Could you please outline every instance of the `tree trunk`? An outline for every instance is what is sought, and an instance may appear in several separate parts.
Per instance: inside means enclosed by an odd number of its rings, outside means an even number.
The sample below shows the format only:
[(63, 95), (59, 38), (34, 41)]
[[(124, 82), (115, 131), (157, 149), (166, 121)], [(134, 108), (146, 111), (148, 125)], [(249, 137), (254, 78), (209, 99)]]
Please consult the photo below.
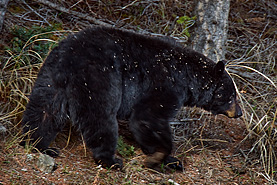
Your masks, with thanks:
[(1, 32), (4, 20), (5, 15), (7, 8), (7, 7), (9, 0), (0, 0), (0, 30)]
[(192, 33), (191, 41), (193, 49), (203, 54), (211, 59), (215, 61), (224, 60), (225, 58), (225, 45), (227, 38), (227, 31), (228, 17), (230, 5), (230, 0), (199, 0), (196, 4), (195, 11), (197, 18), (195, 29), (193, 35)]
[[(4, 20), (5, 15), (7, 8), (7, 7), (9, 0), (0, 0), (0, 34), (1, 32)], [(6, 132), (6, 128), (4, 127), (2, 123), (0, 123), (0, 136), (1, 138), (2, 134)]]

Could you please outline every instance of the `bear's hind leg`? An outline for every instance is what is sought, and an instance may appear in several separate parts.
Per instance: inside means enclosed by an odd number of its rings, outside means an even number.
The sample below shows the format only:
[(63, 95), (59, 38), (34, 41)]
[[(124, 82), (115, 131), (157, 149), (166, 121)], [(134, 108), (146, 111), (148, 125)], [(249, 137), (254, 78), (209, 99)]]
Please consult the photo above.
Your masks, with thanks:
[(58, 156), (58, 150), (53, 148), (49, 148), (49, 146), (56, 136), (63, 128), (66, 122), (66, 114), (64, 108), (65, 106), (62, 105), (62, 97), (60, 100), (57, 93), (54, 100), (54, 96), (48, 96), (50, 95), (49, 91), (45, 90), (41, 91), (37, 89), (34, 89), (30, 97), (30, 100), (26, 107), (23, 118), (22, 122), (24, 126), (23, 129), (23, 139), (20, 145), (24, 146), (27, 144), (33, 144), (35, 148), (36, 148), (40, 151), (45, 153), (53, 157)]
[(99, 67), (104, 66), (106, 61), (98, 59), (89, 58), (81, 63), (85, 65), (87, 61), (93, 61), (93, 65), (88, 64), (84, 66), (84, 69), (80, 70), (80, 73), (73, 74), (74, 78), (69, 83), (67, 95), (69, 104), (68, 108), (71, 121), (73, 125), (81, 132), (87, 147), (92, 151), (93, 157), (97, 163), (102, 165), (105, 167), (122, 167), (122, 160), (116, 158), (115, 155), (118, 133), (118, 125), (116, 117), (121, 103), (121, 75), (113, 68), (102, 71)]
[[(104, 166), (105, 167), (122, 168), (123, 164), (122, 160), (115, 157), (115, 153), (116, 149), (118, 133), (118, 126), (116, 116), (112, 116), (108, 117), (104, 116), (94, 116), (96, 115), (91, 116), (94, 112), (89, 112), (91, 117), (88, 118), (87, 122), (83, 121), (82, 120), (82, 124), (78, 124), (79, 128), (88, 147), (92, 151), (95, 162)], [(84, 117), (79, 115), (79, 119), (80, 118)]]
[(70, 100), (69, 110), (71, 119), (74, 127), (75, 125), (82, 134), (84, 139), (87, 146), (92, 152), (96, 163), (103, 165), (105, 167), (122, 167), (122, 160), (115, 158), (115, 154), (117, 142), (118, 134), (118, 125), (116, 117), (119, 108), (120, 102), (120, 95), (117, 94), (117, 91), (108, 91), (104, 88), (95, 90), (96, 92), (91, 91), (89, 95), (85, 93), (80, 92), (76, 92), (76, 95), (74, 99)]

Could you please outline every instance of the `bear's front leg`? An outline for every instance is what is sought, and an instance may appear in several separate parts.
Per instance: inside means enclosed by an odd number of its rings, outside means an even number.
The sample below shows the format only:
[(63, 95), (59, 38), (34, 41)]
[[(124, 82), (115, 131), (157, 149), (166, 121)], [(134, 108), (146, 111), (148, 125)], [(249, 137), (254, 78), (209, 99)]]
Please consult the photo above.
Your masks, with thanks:
[(170, 156), (172, 148), (172, 139), (170, 127), (168, 122), (176, 113), (179, 107), (179, 102), (177, 97), (173, 94), (169, 92), (166, 93), (157, 91), (152, 94), (142, 99), (134, 108), (131, 118), (130, 124), (130, 128), (136, 140), (140, 145), (144, 153), (148, 155), (145, 161), (145, 165), (150, 168), (159, 169), (163, 163), (169, 167), (179, 170), (182, 170), (182, 166), (181, 162), (177, 159)]

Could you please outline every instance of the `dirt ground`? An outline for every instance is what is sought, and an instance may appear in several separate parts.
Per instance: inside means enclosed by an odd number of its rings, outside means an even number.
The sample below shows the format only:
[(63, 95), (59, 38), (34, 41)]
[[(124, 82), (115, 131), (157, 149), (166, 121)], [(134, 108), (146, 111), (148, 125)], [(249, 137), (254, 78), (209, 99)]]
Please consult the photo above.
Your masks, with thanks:
[[(245, 158), (244, 153), (248, 151), (250, 144), (242, 141), (246, 134), (244, 125), (241, 120), (229, 119), (222, 116), (215, 117), (208, 114), (206, 120), (195, 121), (192, 123), (183, 124), (173, 127), (173, 132), (176, 132), (175, 141), (175, 150), (174, 155), (183, 162), (184, 171), (174, 171), (167, 169), (161, 172), (146, 168), (143, 164), (145, 157), (132, 138), (127, 136), (126, 143), (135, 146), (135, 155), (129, 158), (124, 158), (124, 167), (122, 170), (106, 169), (96, 165), (89, 152), (83, 144), (82, 139), (77, 132), (72, 132), (68, 138), (70, 128), (67, 129), (57, 137), (53, 147), (62, 148), (60, 156), (54, 159), (57, 165), (57, 169), (51, 173), (47, 173), (40, 171), (37, 165), (39, 153), (27, 153), (25, 149), (13, 143), (15, 138), (11, 138), (5, 143), (1, 142), (0, 159), (1, 163), (0, 172), (0, 183), (3, 184), (175, 184), (264, 184), (268, 181), (260, 174), (261, 167), (255, 163), (256, 158), (250, 159)], [(186, 132), (182, 140), (178, 137), (180, 131)], [(127, 131), (124, 126), (121, 131), (122, 134)], [(7, 146), (10, 142), (11, 147)], [(124, 121), (121, 125), (126, 123)]]

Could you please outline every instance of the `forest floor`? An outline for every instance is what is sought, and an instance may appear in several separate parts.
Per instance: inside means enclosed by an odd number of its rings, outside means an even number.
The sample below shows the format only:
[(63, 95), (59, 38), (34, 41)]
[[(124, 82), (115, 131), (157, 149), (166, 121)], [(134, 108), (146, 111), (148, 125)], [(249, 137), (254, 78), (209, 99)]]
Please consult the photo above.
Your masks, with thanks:
[[(91, 154), (83, 144), (82, 139), (77, 132), (72, 132), (69, 138), (70, 129), (65, 130), (62, 134), (59, 135), (53, 145), (62, 149), (59, 157), (54, 159), (57, 165), (57, 169), (50, 173), (46, 173), (40, 170), (38, 164), (39, 153), (28, 153), (23, 147), (13, 144), (18, 139), (12, 138), (5, 143), (1, 142), (0, 159), (1, 163), (0, 172), (0, 183), (5, 184), (175, 184), (265, 184), (267, 181), (260, 172), (262, 170), (256, 158), (249, 159), (245, 157), (244, 151), (251, 147), (251, 143), (247, 142), (242, 142), (246, 134), (244, 124), (241, 120), (228, 119), (223, 116), (217, 116), (207, 115), (208, 119), (203, 124), (202, 120), (196, 121), (182, 129), (183, 131), (196, 129), (200, 131), (203, 139), (195, 138), (191, 135), (186, 140), (180, 141), (175, 141), (175, 146), (174, 155), (180, 159), (184, 167), (184, 171), (174, 171), (167, 169), (161, 172), (146, 168), (143, 164), (145, 157), (141, 150), (136, 145), (130, 136), (123, 140), (130, 146), (134, 146), (134, 152), (131, 156), (123, 158), (121, 154), (116, 154), (124, 160), (124, 167), (122, 170), (106, 169), (96, 165)], [(180, 130), (182, 128), (172, 128)], [(124, 127), (122, 132), (126, 131)], [(194, 131), (193, 135), (197, 135)]]

